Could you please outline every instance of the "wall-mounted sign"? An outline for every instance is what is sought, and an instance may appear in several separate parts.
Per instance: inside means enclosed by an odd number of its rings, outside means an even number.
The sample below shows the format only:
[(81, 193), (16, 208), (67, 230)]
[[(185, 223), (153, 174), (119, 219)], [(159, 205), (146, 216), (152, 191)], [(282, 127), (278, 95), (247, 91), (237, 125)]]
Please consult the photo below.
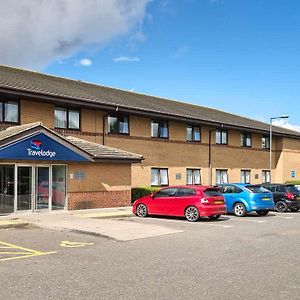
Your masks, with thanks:
[(291, 171), (291, 177), (294, 178), (296, 177), (296, 172), (295, 171)]
[(0, 148), (0, 159), (27, 160), (45, 160), (68, 161), (88, 161), (88, 159), (74, 151), (50, 137), (42, 133), (39, 133), (34, 136), (17, 141), (13, 142), (13, 143)]

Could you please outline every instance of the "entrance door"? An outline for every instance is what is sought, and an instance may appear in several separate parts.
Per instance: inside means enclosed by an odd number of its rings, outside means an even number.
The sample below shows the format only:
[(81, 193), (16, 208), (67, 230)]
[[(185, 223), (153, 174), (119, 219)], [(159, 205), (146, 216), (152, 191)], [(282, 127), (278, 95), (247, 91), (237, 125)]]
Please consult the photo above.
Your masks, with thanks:
[(32, 167), (30, 166), (18, 166), (17, 173), (17, 210), (31, 210), (32, 208)]
[(50, 177), (49, 170), (50, 170), (49, 166), (38, 166), (35, 168), (36, 178), (36, 182), (35, 187), (36, 185), (35, 202), (35, 210), (44, 209), (49, 209), (49, 205), (50, 191), (49, 187), (50, 185)]

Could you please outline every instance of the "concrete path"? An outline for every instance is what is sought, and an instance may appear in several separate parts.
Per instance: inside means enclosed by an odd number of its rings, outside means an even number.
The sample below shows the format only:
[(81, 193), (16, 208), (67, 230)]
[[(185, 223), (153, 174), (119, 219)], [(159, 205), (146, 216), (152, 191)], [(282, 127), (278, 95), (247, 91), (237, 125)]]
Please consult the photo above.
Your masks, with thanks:
[[(47, 229), (75, 231), (90, 234), (103, 236), (121, 241), (127, 241), (176, 233), (181, 232), (181, 230), (171, 229), (164, 226), (149, 224), (143, 224), (135, 222), (131, 222), (130, 218), (108, 219), (101, 219), (101, 214), (107, 218), (109, 214), (113, 214), (114, 209), (109, 210), (77, 211), (78, 212), (66, 211), (19, 214), (18, 216), (22, 222), (26, 222), (32, 225)], [(118, 209), (116, 213), (120, 212)]]

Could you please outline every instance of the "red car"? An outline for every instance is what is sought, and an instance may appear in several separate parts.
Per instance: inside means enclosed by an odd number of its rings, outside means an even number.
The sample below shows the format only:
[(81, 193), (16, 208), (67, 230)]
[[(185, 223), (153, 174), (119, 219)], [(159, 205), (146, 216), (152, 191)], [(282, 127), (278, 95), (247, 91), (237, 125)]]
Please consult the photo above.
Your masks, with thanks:
[(193, 222), (197, 221), (201, 217), (208, 217), (213, 220), (219, 218), (222, 214), (226, 214), (226, 205), (223, 197), (218, 189), (210, 186), (192, 186), (177, 186), (164, 188), (155, 193), (136, 200), (133, 205), (133, 213), (140, 217), (145, 217), (148, 215), (157, 215), (185, 217), (188, 221)]

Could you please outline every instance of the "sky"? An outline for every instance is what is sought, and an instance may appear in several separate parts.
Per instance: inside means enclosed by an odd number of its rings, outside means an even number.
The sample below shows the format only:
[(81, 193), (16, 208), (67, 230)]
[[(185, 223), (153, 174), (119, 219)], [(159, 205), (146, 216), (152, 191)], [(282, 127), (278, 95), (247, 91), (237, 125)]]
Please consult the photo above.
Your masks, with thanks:
[(266, 122), (272, 117), (290, 115), (290, 119), (277, 121), (273, 123), (300, 131), (300, 49), (300, 0), (294, 0), (88, 0), (0, 0), (0, 63), (43, 72), (55, 75), (187, 102), (219, 109)]

